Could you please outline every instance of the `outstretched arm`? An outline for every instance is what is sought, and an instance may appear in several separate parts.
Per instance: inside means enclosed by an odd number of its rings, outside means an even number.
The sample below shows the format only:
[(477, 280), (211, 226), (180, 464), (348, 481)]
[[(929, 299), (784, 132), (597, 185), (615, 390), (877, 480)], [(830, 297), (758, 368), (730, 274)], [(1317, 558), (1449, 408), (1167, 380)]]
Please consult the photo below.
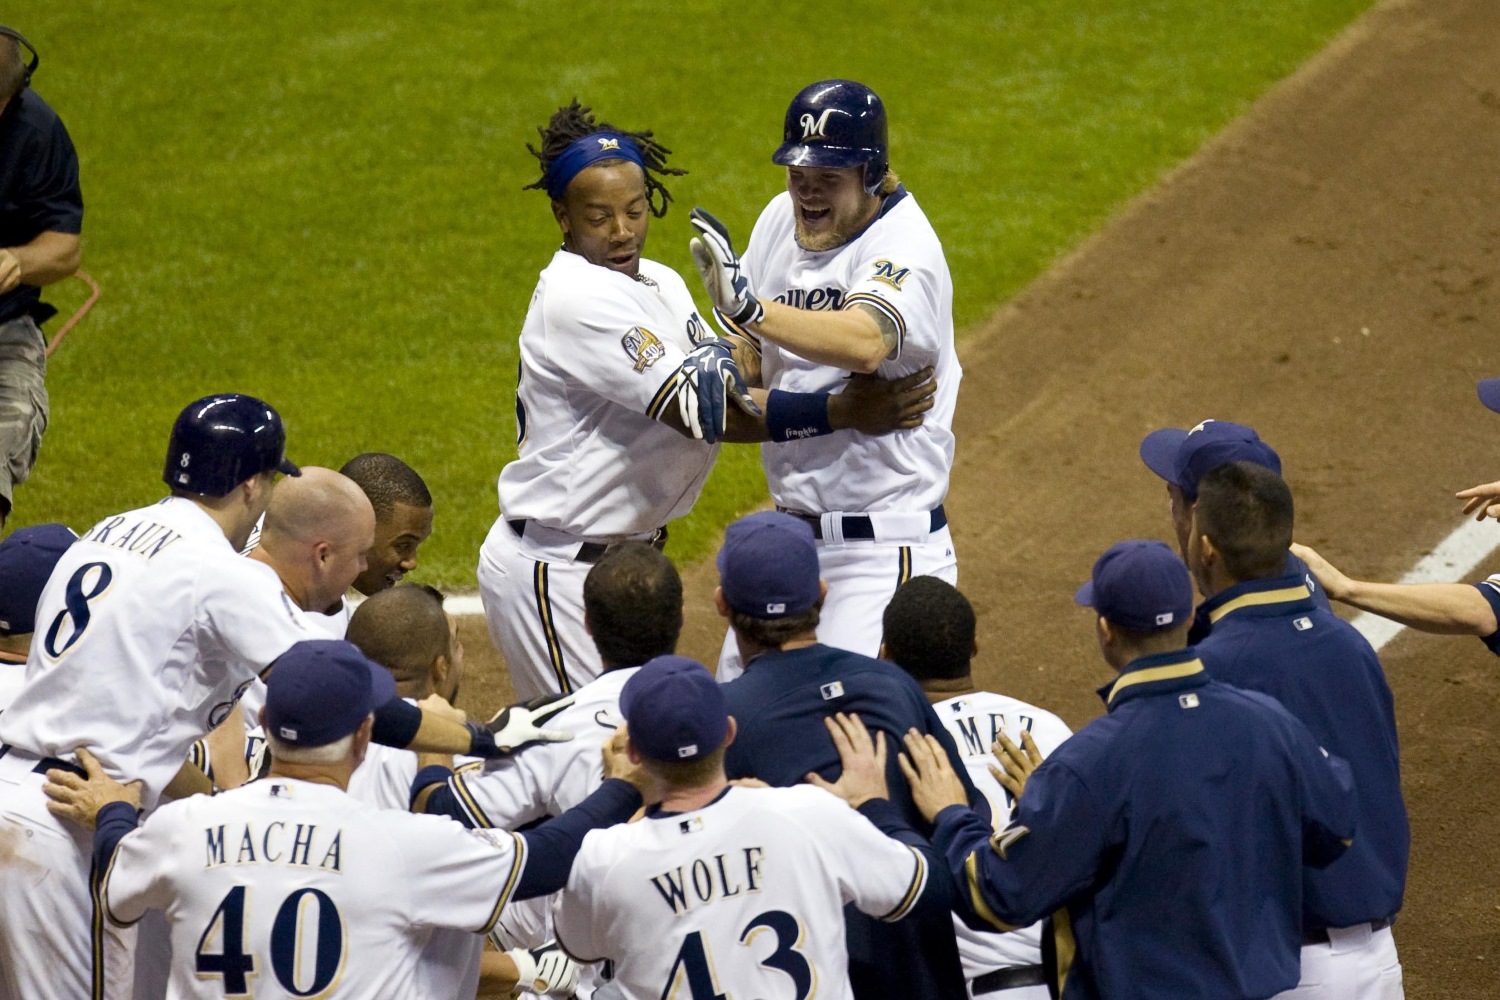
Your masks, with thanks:
[(1494, 608), (1478, 587), (1467, 584), (1387, 584), (1353, 579), (1341, 572), (1312, 548), (1294, 543), (1291, 547), (1292, 553), (1304, 561), (1332, 599), (1370, 613), (1394, 620), (1408, 627), (1431, 633), (1488, 637), (1500, 630)]

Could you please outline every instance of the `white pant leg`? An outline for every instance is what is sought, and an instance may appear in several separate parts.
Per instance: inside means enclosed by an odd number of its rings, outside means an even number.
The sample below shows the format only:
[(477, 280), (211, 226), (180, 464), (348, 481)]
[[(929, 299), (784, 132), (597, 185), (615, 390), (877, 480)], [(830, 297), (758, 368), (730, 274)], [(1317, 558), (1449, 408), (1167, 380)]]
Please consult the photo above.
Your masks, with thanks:
[(884, 542), (852, 541), (839, 544), (818, 543), (820, 572), (828, 590), (817, 632), (819, 643), (877, 657), (882, 638), (884, 611), (899, 585), (914, 576), (934, 576), (956, 586), (957, 564), (948, 527), (930, 534), (924, 542), (908, 545)]
[(150, 909), (135, 926), (136, 940), (134, 967), (134, 1000), (164, 1000), (169, 984), (172, 961), (170, 927), (162, 910)]
[[(816, 634), (820, 643), (876, 657), (881, 643), (883, 613), (898, 586), (913, 576), (934, 576), (956, 586), (957, 566), (950, 530), (945, 526), (922, 542), (910, 545), (862, 540), (833, 544), (818, 543), (820, 575), (829, 588)], [(715, 675), (722, 684), (743, 673), (743, 666), (731, 628), (726, 635)]]
[(1329, 943), (1304, 945), (1301, 951), (1301, 979), (1297, 987), (1278, 995), (1278, 1000), (1404, 1000), (1403, 975), (1390, 927), (1371, 933), (1367, 931), (1332, 930)]
[(92, 835), (89, 831), (55, 818), (46, 810), (42, 776), (29, 771), (35, 760), (20, 760), (13, 752), (0, 759), (0, 996), (13, 1000), (87, 1000), (94, 995), (96, 956), (102, 977), (102, 995), (110, 1000), (128, 1000), (132, 995), (134, 930), (115, 928), (100, 916), (96, 922), (90, 883)]
[(481, 550), (477, 574), (490, 637), (504, 657), (518, 701), (574, 690), (603, 673), (599, 656), (583, 624), (583, 583), (591, 566), (587, 563), (538, 559), (502, 518), (496, 520)]

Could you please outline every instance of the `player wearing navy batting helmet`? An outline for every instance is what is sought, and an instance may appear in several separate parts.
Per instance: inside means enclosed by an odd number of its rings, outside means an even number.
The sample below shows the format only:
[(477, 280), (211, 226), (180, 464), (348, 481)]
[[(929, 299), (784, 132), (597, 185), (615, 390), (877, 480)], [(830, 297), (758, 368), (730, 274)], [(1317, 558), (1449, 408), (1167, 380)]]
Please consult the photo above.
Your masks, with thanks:
[[(746, 375), (767, 389), (767, 424), (772, 442), (761, 449), (770, 494), (778, 508), (808, 522), (817, 537), (828, 593), (820, 619), (818, 641), (873, 656), (879, 647), (880, 615), (897, 587), (914, 575), (932, 575), (956, 584), (957, 563), (944, 505), (955, 448), (951, 425), (962, 372), (954, 349), (951, 280), (940, 241), (915, 199), (891, 170), (885, 104), (868, 85), (836, 78), (809, 84), (790, 101), (772, 161), (785, 168), (785, 189), (762, 210), (742, 257), (736, 255), (727, 228), (706, 212), (694, 211), (693, 257), (718, 313), (730, 329)], [(887, 436), (866, 439), (835, 428), (823, 416), (817, 398), (866, 373), (888, 378), (912, 377), (928, 369), (935, 373), (936, 391), (924, 421)], [(735, 677), (742, 667), (727, 636), (718, 667), (721, 680)]]

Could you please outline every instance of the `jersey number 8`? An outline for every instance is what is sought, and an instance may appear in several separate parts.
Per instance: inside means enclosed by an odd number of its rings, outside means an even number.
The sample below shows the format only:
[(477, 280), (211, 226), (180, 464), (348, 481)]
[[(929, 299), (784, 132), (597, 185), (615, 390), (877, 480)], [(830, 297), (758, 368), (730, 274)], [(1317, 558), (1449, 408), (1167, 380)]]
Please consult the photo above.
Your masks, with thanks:
[[(301, 888), (288, 895), (278, 909), (272, 925), (269, 948), (272, 971), (283, 989), (295, 997), (315, 997), (327, 990), (336, 979), (344, 961), (345, 935), (341, 917), (333, 900), (317, 888)], [(194, 964), (199, 977), (221, 977), (225, 996), (250, 996), (249, 980), (257, 974), (255, 957), (244, 950), (246, 886), (235, 886), (228, 891), (199, 939)]]
[[(54, 660), (60, 658), (76, 643), (88, 626), (91, 616), (90, 602), (104, 595), (112, 582), (113, 570), (104, 562), (90, 562), (77, 569), (64, 587), (64, 609), (55, 616), (44, 637), (44, 648), (48, 656)], [(64, 624), (71, 619), (72, 627), (66, 639), (59, 643)], [(85, 582), (95, 569), (98, 573), (86, 589)]]

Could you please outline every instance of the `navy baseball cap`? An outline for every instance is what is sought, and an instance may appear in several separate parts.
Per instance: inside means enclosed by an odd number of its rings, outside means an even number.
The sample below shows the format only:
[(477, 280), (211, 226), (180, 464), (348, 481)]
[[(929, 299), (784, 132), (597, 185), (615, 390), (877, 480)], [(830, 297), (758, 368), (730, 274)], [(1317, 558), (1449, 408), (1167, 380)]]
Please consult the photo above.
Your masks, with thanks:
[(396, 684), (390, 672), (365, 656), (353, 643), (336, 640), (307, 640), (294, 644), (272, 663), (265, 700), (265, 725), (267, 733), (284, 743), (300, 747), (324, 746), (356, 731), (371, 712), (396, 697)]
[(1500, 378), (1493, 378), (1479, 381), (1477, 389), (1479, 399), (1485, 406), (1494, 411), (1500, 412)]
[(722, 687), (701, 663), (682, 656), (664, 655), (648, 661), (623, 686), (620, 697), (620, 710), (626, 721), (631, 741), (644, 756), (663, 762), (681, 762), (699, 759), (717, 750), (723, 745), (728, 733), (728, 710)]
[(1084, 583), (1075, 594), (1076, 604), (1094, 609), (1109, 622), (1137, 632), (1151, 632), (1179, 626), (1189, 621), (1193, 610), (1193, 586), (1187, 568), (1175, 552), (1162, 542), (1151, 540), (1129, 540), (1112, 545), (1094, 564), (1090, 581)]
[(35, 631), (35, 611), (44, 587), (60, 558), (79, 536), (62, 524), (45, 524), (16, 530), (0, 542), (0, 635), (20, 635)]
[(803, 520), (778, 511), (764, 511), (749, 515), (734, 522), (726, 529), (725, 538), (717, 557), (721, 588), (726, 602), (736, 611), (757, 619), (777, 619), (806, 612), (819, 602), (821, 594), (819, 565), (815, 539), (811, 526)]
[(1170, 428), (1160, 429), (1146, 436), (1139, 448), (1140, 457), (1151, 470), (1169, 483), (1177, 485), (1188, 500), (1195, 500), (1200, 480), (1215, 468), (1237, 461), (1249, 461), (1281, 475), (1281, 459), (1250, 427), (1232, 422), (1209, 419), (1188, 430)]

